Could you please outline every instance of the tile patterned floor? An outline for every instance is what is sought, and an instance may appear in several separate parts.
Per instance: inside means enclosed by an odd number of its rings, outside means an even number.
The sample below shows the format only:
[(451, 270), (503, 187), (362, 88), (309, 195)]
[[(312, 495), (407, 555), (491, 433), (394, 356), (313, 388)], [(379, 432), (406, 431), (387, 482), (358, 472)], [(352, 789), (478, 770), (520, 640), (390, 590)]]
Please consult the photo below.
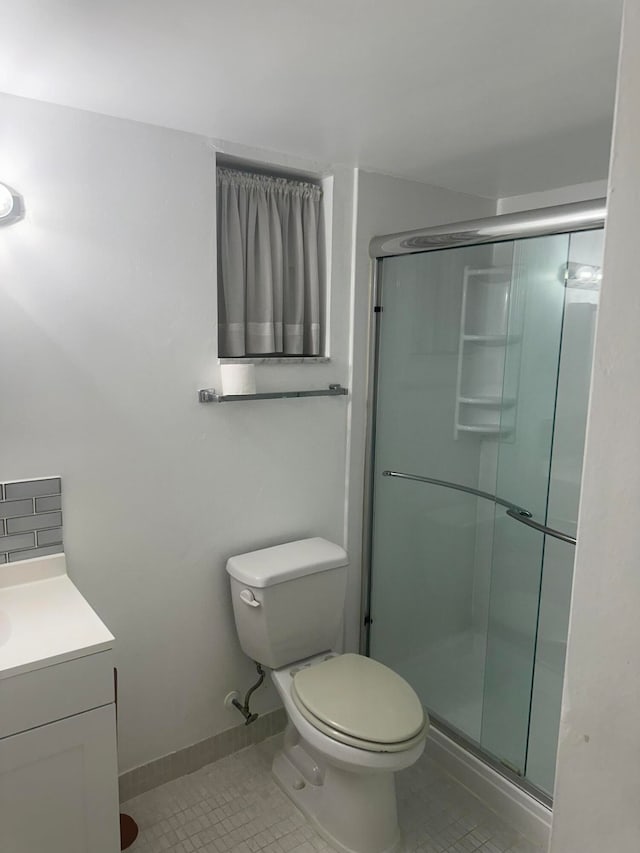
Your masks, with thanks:
[[(272, 779), (270, 771), (271, 761), (279, 740), (275, 737), (211, 764), (192, 774), (170, 782), (128, 801), (122, 808), (139, 822), (140, 834), (131, 853), (299, 853), (333, 853), (334, 849), (320, 837)], [(428, 758), (424, 756), (415, 766), (398, 774), (398, 798), (405, 853), (542, 853), (541, 849), (512, 830)]]

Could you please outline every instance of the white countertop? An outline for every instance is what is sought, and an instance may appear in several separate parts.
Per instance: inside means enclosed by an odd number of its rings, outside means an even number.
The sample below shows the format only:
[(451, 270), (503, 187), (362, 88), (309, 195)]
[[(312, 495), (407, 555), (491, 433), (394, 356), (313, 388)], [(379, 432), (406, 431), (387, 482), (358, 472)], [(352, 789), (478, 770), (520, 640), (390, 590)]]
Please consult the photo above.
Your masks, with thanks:
[(0, 565), (0, 679), (5, 678), (112, 648), (115, 639), (69, 578), (67, 574), (65, 554), (56, 555)]

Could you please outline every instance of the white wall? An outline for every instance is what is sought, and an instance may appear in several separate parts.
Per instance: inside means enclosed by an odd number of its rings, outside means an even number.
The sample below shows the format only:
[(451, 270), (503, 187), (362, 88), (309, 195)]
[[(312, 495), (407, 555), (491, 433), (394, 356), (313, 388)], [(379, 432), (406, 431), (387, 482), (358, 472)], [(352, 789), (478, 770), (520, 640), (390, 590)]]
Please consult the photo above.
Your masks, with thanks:
[(354, 278), (352, 313), (352, 356), (350, 383), (352, 389), (348, 451), (348, 500), (346, 510), (346, 539), (353, 567), (348, 590), (346, 643), (348, 648), (358, 649), (361, 575), (357, 569), (362, 563), (362, 531), (364, 493), (363, 482), (365, 463), (365, 439), (367, 416), (368, 341), (372, 306), (370, 299), (371, 266), (368, 251), (371, 237), (393, 232), (431, 226), (496, 214), (496, 204), (494, 200), (454, 192), (430, 185), (359, 170), (357, 186), (357, 209), (353, 274)]
[[(65, 542), (72, 577), (117, 636), (120, 683), (120, 758), (123, 771), (199, 740), (239, 722), (221, 703), (228, 689), (244, 689), (253, 678), (252, 667), (237, 647), (223, 564), (232, 553), (316, 533), (347, 544), (352, 558), (347, 636), (350, 647), (357, 647), (360, 588), (360, 557), (369, 279), (367, 246), (374, 234), (493, 213), (493, 202), (384, 176), (361, 173), (357, 266), (353, 266), (354, 172), (346, 167), (333, 167), (332, 285), (329, 318), (330, 364), (258, 366), (260, 388), (323, 387), (334, 381), (354, 384), (353, 402), (334, 399), (279, 401), (216, 407), (197, 403), (197, 388), (217, 385), (215, 264), (214, 153), (209, 141), (201, 137), (2, 95), (0, 151), (3, 179), (24, 193), (27, 219), (0, 234), (0, 360), (5, 367), (0, 378), (0, 470), (5, 479), (61, 473), (64, 483)], [(217, 141), (218, 150), (291, 168), (326, 174), (327, 166)], [(351, 501), (344, 498), (348, 406), (354, 418), (349, 446)], [(257, 710), (268, 710), (279, 703), (269, 686), (255, 696)]]
[(616, 118), (614, 130), (605, 249), (604, 278), (596, 337), (596, 350), (586, 450), (564, 690), (551, 847), (552, 853), (593, 853), (637, 850), (640, 836), (639, 798), (640, 732), (637, 724), (640, 704), (640, 528), (637, 521), (640, 502), (640, 383), (640, 347), (637, 340), (640, 323), (640, 290), (638, 286), (638, 223), (640, 219), (640, 114), (637, 109), (640, 86), (640, 0), (626, 0)]
[[(0, 479), (59, 474), (63, 476), (65, 541), (71, 576), (116, 635), (120, 685), (119, 734), (122, 771), (141, 764), (242, 722), (221, 704), (228, 690), (247, 688), (255, 673), (236, 642), (224, 566), (228, 555), (314, 533), (343, 542), (347, 405), (344, 399), (283, 400), (218, 406), (197, 403), (197, 388), (217, 385), (214, 184), (214, 152), (202, 137), (2, 95), (0, 142), (1, 178), (25, 195), (26, 220), (0, 231)], [(260, 388), (319, 387), (349, 380), (348, 329), (354, 171), (336, 168), (334, 184), (333, 279), (329, 365), (259, 366), (257, 378)], [(276, 707), (276, 695), (271, 686), (255, 695), (257, 711)]]
[(607, 179), (601, 179), (590, 182), (555, 188), (556, 189), (497, 199), (497, 214), (505, 214), (545, 207), (602, 198), (607, 196)]

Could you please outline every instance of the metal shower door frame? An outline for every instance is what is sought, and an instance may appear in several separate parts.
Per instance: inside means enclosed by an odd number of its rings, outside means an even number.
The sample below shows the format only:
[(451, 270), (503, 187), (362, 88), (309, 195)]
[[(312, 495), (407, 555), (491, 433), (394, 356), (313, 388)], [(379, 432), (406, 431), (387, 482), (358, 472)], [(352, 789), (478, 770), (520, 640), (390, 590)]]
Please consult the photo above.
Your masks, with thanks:
[[(606, 227), (606, 199), (599, 199), (474, 220), (374, 237), (369, 246), (371, 265), (369, 346), (367, 380), (362, 559), (361, 607), (360, 622), (360, 651), (367, 656), (370, 652), (374, 486), (378, 370), (379, 366), (380, 323), (383, 310), (381, 265), (384, 258), (517, 240), (600, 229)], [(511, 781), (548, 807), (552, 806), (552, 798), (490, 757), (463, 736), (449, 728), (445, 721), (435, 720), (437, 728), (460, 744)], [(517, 517), (515, 512), (510, 517), (529, 524), (529, 517)]]

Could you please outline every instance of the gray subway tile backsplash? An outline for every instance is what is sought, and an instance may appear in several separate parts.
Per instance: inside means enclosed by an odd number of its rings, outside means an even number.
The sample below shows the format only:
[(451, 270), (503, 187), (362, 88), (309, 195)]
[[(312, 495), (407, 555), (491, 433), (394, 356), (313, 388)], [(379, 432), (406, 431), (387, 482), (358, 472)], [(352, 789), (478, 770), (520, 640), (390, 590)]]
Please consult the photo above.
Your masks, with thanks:
[(15, 500), (5, 501), (0, 503), (0, 517), (8, 518), (33, 514), (34, 510), (33, 499), (24, 499), (22, 500)]
[(62, 543), (62, 529), (60, 526), (59, 528), (40, 530), (36, 531), (37, 546), (44, 546)]
[(35, 499), (35, 508), (37, 513), (56, 511), (61, 509), (61, 495), (55, 495), (47, 497), (39, 497)]
[(13, 518), (7, 519), (6, 526), (8, 534), (17, 533), (34, 530), (57, 527), (61, 526), (62, 522), (62, 516), (61, 512), (55, 512), (51, 513), (33, 514), (25, 517)]
[(9, 562), (15, 562), (28, 559), (50, 555), (58, 553), (62, 553), (63, 549), (62, 543), (58, 544), (52, 545), (46, 547), (36, 548), (10, 553), (8, 555)]
[(60, 478), (44, 478), (44, 479), (21, 481), (6, 483), (4, 485), (5, 500), (25, 498), (33, 498), (48, 495), (54, 495), (61, 494), (61, 482)]
[(35, 545), (35, 532), (30, 532), (17, 535), (8, 535), (0, 539), (0, 546), (3, 550), (4, 553), (6, 553), (36, 546)]
[(0, 483), (0, 563), (14, 562), (62, 552), (61, 479), (57, 477)]

